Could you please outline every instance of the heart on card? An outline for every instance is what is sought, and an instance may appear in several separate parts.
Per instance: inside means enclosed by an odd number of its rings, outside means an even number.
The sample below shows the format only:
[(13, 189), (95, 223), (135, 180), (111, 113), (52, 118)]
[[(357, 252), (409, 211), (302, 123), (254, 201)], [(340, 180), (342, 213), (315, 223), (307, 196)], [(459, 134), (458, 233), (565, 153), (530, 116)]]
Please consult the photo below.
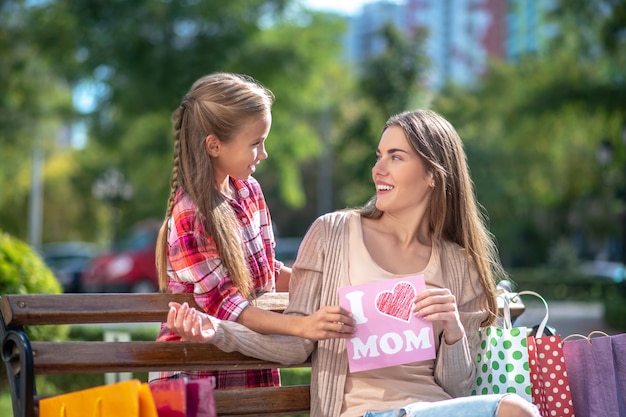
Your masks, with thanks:
[(377, 294), (375, 301), (377, 310), (382, 314), (402, 320), (402, 321), (409, 322), (410, 318), (412, 300), (416, 295), (415, 287), (410, 283), (405, 281), (401, 281), (394, 286), (392, 291), (383, 291)]

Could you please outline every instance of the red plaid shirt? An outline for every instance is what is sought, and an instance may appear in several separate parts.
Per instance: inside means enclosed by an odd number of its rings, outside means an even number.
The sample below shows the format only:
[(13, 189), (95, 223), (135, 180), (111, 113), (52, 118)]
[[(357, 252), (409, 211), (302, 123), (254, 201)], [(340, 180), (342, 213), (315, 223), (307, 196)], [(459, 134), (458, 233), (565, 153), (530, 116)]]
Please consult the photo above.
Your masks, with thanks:
[[(212, 236), (204, 232), (196, 217), (196, 207), (187, 194), (180, 190), (177, 194), (170, 221), (168, 257), (168, 293), (193, 293), (196, 303), (207, 313), (220, 319), (236, 321), (239, 315), (249, 303), (237, 290), (223, 264)], [(237, 194), (237, 200), (228, 200), (232, 207), (239, 221), (240, 233), (244, 241), (243, 247), (250, 271), (254, 289), (258, 293), (275, 291), (275, 278), (283, 264), (274, 259), (274, 239), (270, 215), (260, 185), (253, 177), (247, 181), (231, 180)], [(186, 376), (193, 379), (214, 376), (217, 389), (268, 386), (280, 385), (279, 372), (275, 369), (243, 372), (222, 371), (160, 372), (159, 379), (172, 377), (174, 375)], [(168, 329), (164, 322), (156, 341), (181, 341), (179, 337)]]

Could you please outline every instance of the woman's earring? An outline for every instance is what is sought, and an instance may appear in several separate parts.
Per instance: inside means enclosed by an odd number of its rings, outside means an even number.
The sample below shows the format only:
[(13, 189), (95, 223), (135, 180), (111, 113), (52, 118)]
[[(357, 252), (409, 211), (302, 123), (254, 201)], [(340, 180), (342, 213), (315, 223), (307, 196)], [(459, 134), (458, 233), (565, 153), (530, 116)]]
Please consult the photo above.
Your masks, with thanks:
[(435, 182), (433, 181), (430, 183), (430, 187), (433, 188), (435, 187)]

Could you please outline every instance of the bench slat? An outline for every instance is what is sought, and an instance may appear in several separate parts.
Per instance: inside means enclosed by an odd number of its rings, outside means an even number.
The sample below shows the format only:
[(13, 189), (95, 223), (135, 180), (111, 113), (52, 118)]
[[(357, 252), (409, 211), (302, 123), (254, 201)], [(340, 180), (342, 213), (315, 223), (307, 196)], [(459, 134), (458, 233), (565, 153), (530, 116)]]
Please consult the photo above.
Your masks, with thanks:
[[(0, 307), (6, 326), (30, 325), (116, 323), (147, 322), (161, 322), (166, 320), (169, 301), (175, 301), (180, 303), (187, 302), (191, 305), (196, 305), (192, 294), (136, 294), (95, 293), (91, 294), (42, 294), (10, 295), (2, 296), (0, 300)], [(279, 312), (283, 311), (288, 303), (288, 293), (268, 293), (261, 296), (253, 302), (258, 307)]]
[[(182, 342), (32, 342), (35, 374), (73, 374), (119, 372), (136, 372), (188, 370), (226, 370), (283, 368), (290, 367), (246, 356), (238, 352), (226, 353), (209, 344)], [(310, 363), (304, 363), (293, 367), (310, 366)]]
[[(281, 387), (253, 388), (225, 390), (215, 390), (214, 395), (216, 406), (220, 416), (231, 416), (229, 417), (257, 415), (258, 416), (278, 416), (283, 415), (306, 414), (310, 414), (310, 389), (308, 385), (300, 385), (298, 386), (285, 386)], [(263, 414), (258, 412), (263, 409)]]

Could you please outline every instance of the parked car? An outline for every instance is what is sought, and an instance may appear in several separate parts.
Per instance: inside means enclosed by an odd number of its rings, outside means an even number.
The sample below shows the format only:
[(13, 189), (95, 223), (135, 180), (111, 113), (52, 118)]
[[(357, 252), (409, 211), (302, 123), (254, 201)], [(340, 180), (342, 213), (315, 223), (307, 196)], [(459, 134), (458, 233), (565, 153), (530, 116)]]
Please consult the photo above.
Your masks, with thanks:
[(41, 255), (44, 261), (53, 273), (63, 288), (64, 292), (82, 292), (82, 274), (91, 260), (95, 258), (100, 251), (99, 247), (93, 243), (78, 241), (68, 241), (66, 242), (52, 242), (43, 245), (41, 249)]
[(102, 254), (91, 261), (83, 275), (83, 287), (86, 292), (131, 292), (142, 293), (156, 292), (158, 288), (158, 276), (155, 261), (155, 251), (157, 236), (161, 223), (156, 221), (149, 221), (138, 224), (125, 238), (114, 244), (112, 250)]
[(616, 262), (600, 260), (592, 260), (594, 261), (583, 262), (580, 266), (579, 271), (581, 274), (598, 278), (605, 279), (619, 283), (624, 282), (626, 274), (624, 264), (620, 262)]

